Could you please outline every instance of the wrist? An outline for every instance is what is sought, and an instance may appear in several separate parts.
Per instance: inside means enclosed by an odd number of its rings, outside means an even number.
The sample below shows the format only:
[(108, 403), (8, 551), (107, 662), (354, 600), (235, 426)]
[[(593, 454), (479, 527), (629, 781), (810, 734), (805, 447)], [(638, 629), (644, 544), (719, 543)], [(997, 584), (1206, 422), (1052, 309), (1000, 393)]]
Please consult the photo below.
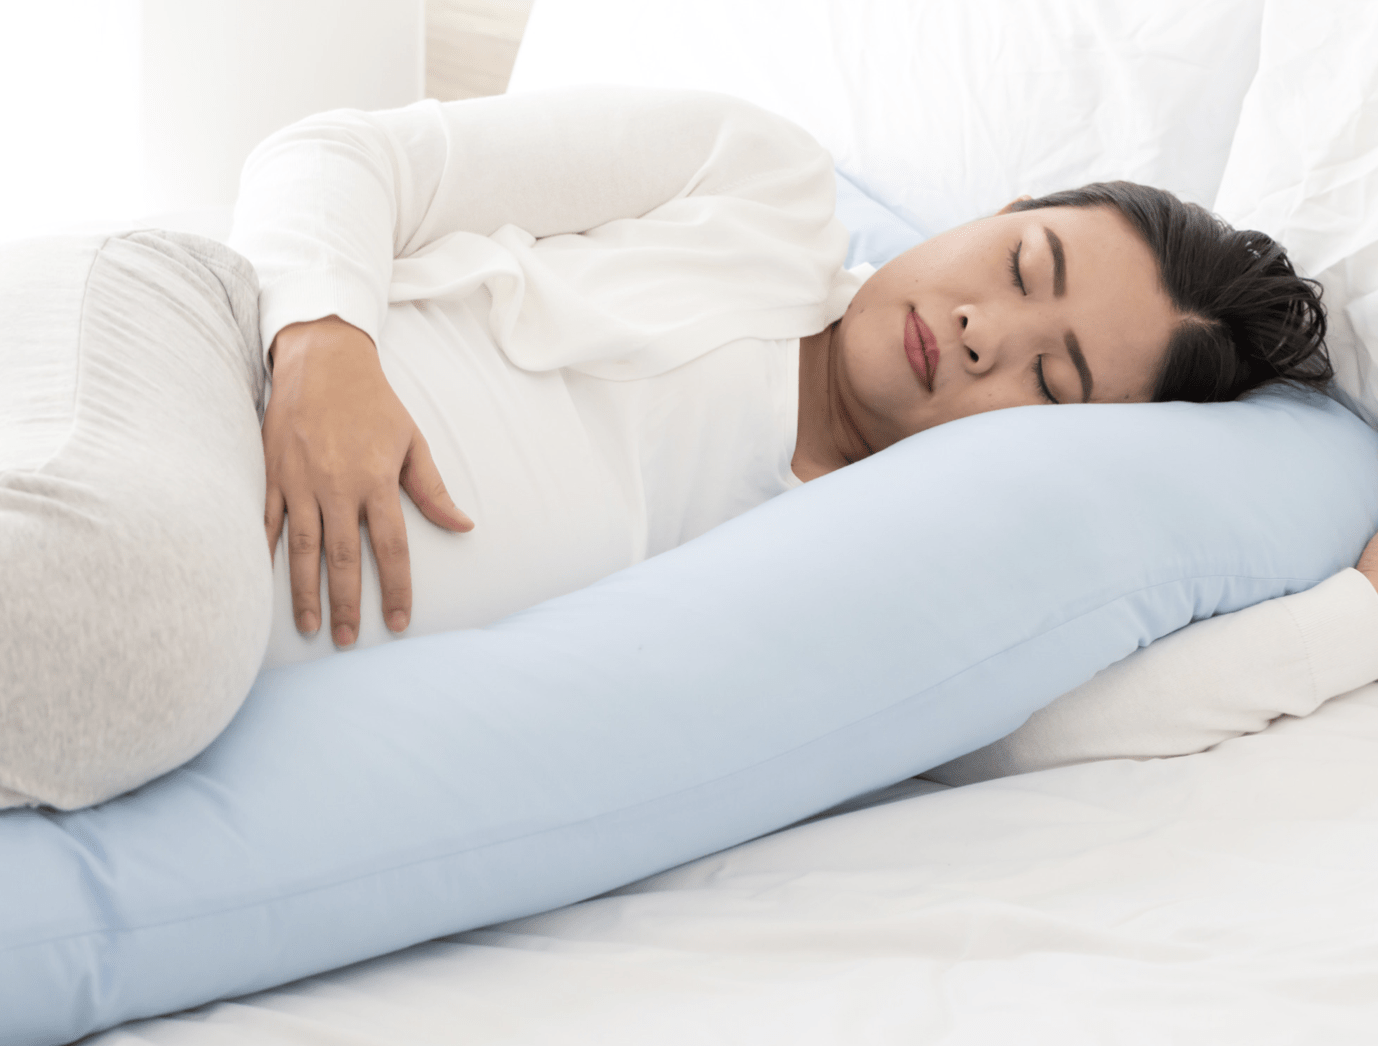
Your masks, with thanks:
[(362, 330), (333, 315), (319, 319), (289, 324), (277, 332), (268, 354), (270, 370), (276, 377), (283, 366), (292, 367), (308, 356), (319, 356), (323, 354), (367, 354), (376, 359), (377, 349), (371, 337)]

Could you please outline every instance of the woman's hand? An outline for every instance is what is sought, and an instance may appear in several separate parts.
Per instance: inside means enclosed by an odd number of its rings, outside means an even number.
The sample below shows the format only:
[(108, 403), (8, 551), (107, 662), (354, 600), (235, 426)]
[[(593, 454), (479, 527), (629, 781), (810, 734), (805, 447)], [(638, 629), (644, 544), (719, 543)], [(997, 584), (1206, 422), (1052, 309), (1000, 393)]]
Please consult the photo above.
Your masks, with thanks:
[(1374, 586), (1378, 590), (1378, 535), (1374, 536), (1367, 545), (1362, 554), (1356, 568), (1367, 577)]
[(359, 328), (334, 317), (287, 326), (276, 335), (272, 348), (273, 386), (263, 425), (267, 487), (265, 526), (270, 552), (275, 552), (286, 512), (293, 613), (299, 632), (313, 634), (320, 624), (320, 554), (326, 552), (332, 638), (338, 647), (350, 646), (358, 636), (361, 587), (361, 522), (366, 519), (380, 577), (383, 616), (390, 630), (400, 633), (409, 623), (412, 599), (408, 545), (398, 488), (405, 489), (427, 519), (446, 529), (465, 533), (474, 523), (451, 501), (422, 434), (386, 380), (372, 339)]

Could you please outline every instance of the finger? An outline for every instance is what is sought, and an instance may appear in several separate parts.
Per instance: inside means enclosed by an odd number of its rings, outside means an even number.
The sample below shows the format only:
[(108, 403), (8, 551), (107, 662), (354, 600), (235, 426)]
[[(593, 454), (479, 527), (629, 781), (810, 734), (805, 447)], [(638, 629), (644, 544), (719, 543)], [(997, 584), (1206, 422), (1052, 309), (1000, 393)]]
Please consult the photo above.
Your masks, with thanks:
[(426, 518), (436, 524), (452, 531), (465, 532), (473, 529), (474, 522), (454, 504), (447, 491), (424, 438), (418, 430), (415, 434), (400, 473), (400, 483)]
[(394, 632), (402, 632), (409, 624), (412, 600), (408, 541), (400, 501), (395, 491), (388, 493), (380, 493), (369, 501), (367, 510), (370, 541), (379, 571), (383, 616), (388, 628)]
[(320, 573), (321, 519), (318, 506), (313, 499), (305, 499), (288, 506), (287, 519), (289, 570), (294, 619), (299, 632), (308, 635), (314, 634), (320, 626)]
[(360, 568), (360, 514), (357, 507), (346, 507), (347, 502), (337, 501), (323, 506), (323, 546), (326, 561), (332, 640), (339, 647), (347, 647), (357, 640), (361, 585)]
[(281, 534), (284, 520), (285, 502), (280, 490), (275, 487), (270, 487), (266, 494), (264, 522), (266, 535), (270, 554), (270, 562), (275, 566), (275, 553)]

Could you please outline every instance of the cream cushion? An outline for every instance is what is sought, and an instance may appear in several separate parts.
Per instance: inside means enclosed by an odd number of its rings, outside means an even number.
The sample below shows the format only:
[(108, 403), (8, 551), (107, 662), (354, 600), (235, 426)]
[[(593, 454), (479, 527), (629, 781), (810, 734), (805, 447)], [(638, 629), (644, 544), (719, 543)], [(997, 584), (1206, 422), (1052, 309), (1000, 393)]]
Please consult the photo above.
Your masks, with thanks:
[(1366, 576), (1350, 568), (1307, 591), (1194, 623), (1131, 654), (1035, 713), (1013, 734), (923, 774), (929, 780), (955, 785), (1100, 759), (1180, 756), (1203, 751), (1227, 739), (1263, 730), (1279, 716), (1306, 716), (1327, 700), (1378, 678), (1378, 593)]

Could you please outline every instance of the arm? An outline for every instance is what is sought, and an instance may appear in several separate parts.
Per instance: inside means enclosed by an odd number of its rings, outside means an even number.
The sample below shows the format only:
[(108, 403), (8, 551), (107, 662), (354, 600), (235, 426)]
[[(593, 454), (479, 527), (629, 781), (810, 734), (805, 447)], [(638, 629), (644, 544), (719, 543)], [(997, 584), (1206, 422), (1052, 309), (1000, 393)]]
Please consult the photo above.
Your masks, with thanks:
[[(488, 236), (511, 224), (537, 239), (595, 229), (621, 219), (641, 218), (671, 202), (729, 196), (739, 207), (754, 208), (776, 242), (819, 255), (806, 288), (823, 298), (846, 252), (846, 233), (833, 219), (832, 159), (806, 133), (784, 120), (742, 101), (709, 93), (586, 88), (560, 93), (478, 99), (454, 103), (423, 102), (400, 110), (374, 113), (339, 111), (306, 120), (273, 135), (256, 149), (246, 164), (230, 243), (253, 262), (260, 278), (263, 345), (269, 346), (286, 324), (336, 315), (376, 340), (386, 311), (394, 260), (415, 257), (456, 231)], [(663, 250), (672, 221), (650, 231)], [(681, 220), (683, 238), (694, 235), (696, 214)]]
[(1331, 698), (1378, 679), (1378, 539), (1372, 539), (1356, 569), (1347, 569), (1306, 591), (1198, 622), (1142, 648), (1040, 710), (1010, 736), (925, 773), (925, 777), (953, 785), (1100, 759), (1176, 756), (1203, 751), (1231, 737), (1259, 731), (1280, 715), (1306, 716)]

